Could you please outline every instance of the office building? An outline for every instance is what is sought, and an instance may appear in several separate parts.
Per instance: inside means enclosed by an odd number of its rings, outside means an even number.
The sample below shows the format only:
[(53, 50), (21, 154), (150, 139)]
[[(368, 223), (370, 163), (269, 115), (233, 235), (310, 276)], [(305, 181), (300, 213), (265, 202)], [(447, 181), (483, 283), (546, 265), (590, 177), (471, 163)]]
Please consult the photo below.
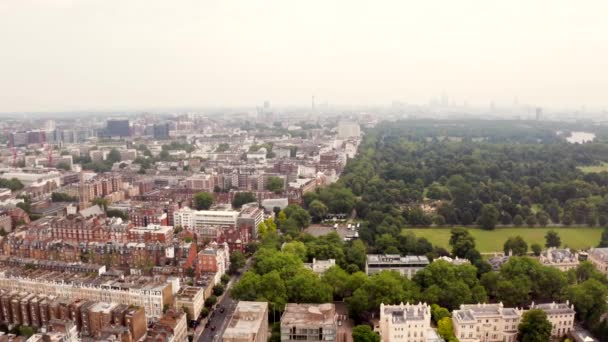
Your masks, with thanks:
[(130, 136), (129, 120), (123, 119), (113, 119), (111, 120), (107, 120), (106, 133), (108, 136), (115, 137), (126, 137)]

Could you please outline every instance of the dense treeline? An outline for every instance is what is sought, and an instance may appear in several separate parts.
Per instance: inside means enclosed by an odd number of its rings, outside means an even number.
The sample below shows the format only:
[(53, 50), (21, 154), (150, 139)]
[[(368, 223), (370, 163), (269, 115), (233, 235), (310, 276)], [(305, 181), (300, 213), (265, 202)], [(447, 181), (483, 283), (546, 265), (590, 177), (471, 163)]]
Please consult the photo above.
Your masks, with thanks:
[[(554, 224), (605, 225), (608, 221), (608, 172), (586, 174), (577, 168), (584, 165), (596, 165), (608, 160), (608, 143), (570, 144), (549, 129), (524, 127), (516, 125), (493, 129), (473, 123), (453, 128), (439, 128), (430, 123), (425, 126), (418, 122), (403, 121), (381, 124), (369, 131), (360, 147), (358, 156), (347, 165), (339, 181), (361, 199), (356, 206), (358, 215), (368, 221), (370, 230), (366, 239), (386, 233), (395, 233), (394, 229), (406, 225), (416, 226), (441, 225), (479, 225), (490, 230), (497, 224), (527, 226)], [(485, 139), (478, 138), (490, 133), (498, 135)], [(420, 204), (428, 204), (432, 210), (423, 210)]]

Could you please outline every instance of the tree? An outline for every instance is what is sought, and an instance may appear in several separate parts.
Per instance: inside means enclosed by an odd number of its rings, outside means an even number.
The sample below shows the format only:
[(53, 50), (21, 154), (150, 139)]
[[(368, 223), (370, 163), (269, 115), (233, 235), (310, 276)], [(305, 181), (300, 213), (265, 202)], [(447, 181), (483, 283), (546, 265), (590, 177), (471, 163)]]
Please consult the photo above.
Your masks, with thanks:
[(460, 258), (464, 258), (468, 251), (475, 248), (475, 240), (473, 236), (469, 232), (469, 231), (463, 228), (453, 228), (451, 232), (449, 243), (452, 248), (452, 254)]
[(432, 318), (435, 323), (437, 323), (441, 320), (446, 317), (451, 317), (449, 310), (436, 304), (432, 304), (431, 307), (431, 312)]
[(285, 282), (289, 299), (290, 302), (305, 303), (324, 303), (332, 301), (333, 295), (333, 288), (329, 285), (321, 281), (321, 279), (311, 270), (304, 268), (300, 268), (293, 278), (289, 279)]
[(482, 207), (480, 216), (478, 220), (478, 224), (485, 230), (490, 230), (494, 229), (498, 221), (500, 214), (494, 205), (490, 204), (486, 204)]
[(229, 272), (230, 274), (234, 274), (244, 266), (246, 261), (245, 257), (241, 251), (237, 250), (230, 252), (230, 261)]
[(360, 270), (364, 269), (366, 260), (367, 250), (365, 245), (362, 240), (357, 239), (357, 240), (352, 241), (351, 245), (345, 248), (345, 255), (347, 263), (356, 265)]
[(57, 170), (58, 169), (61, 169), (66, 171), (70, 171), (71, 170), (71, 166), (66, 162), (61, 162), (56, 165)]
[(524, 221), (522, 216), (518, 214), (519, 215), (515, 215), (515, 217), (513, 219), (513, 225), (517, 227), (521, 227), (523, 225)]
[(257, 199), (253, 193), (249, 192), (236, 192), (234, 196), (232, 201), (232, 205), (235, 209), (239, 209), (245, 204), (250, 203), (257, 202)]
[(215, 295), (211, 295), (205, 300), (204, 305), (207, 307), (211, 307), (217, 303), (217, 297)]
[(313, 200), (308, 206), (308, 210), (313, 220), (313, 221), (318, 222), (322, 221), (328, 213), (328, 207), (322, 202), (318, 200)]
[(191, 278), (193, 278), (195, 274), (195, 271), (193, 267), (188, 267), (185, 271), (186, 276), (187, 276)]
[(531, 245), (531, 249), (534, 255), (538, 257), (542, 252), (542, 248), (539, 244), (535, 243)]
[(587, 327), (591, 327), (598, 323), (601, 317), (607, 310), (607, 304), (605, 300), (598, 300), (598, 298), (602, 299), (606, 298), (608, 291), (605, 285), (594, 279), (590, 279), (576, 285), (573, 285), (566, 289), (566, 297), (575, 307), (577, 311), (578, 317)]
[(599, 249), (600, 248), (608, 247), (608, 227), (605, 227), (601, 235), (600, 242), (598, 245)]
[(505, 243), (503, 249), (503, 250), (506, 256), (507, 255), (511, 252), (515, 255), (522, 256), (526, 254), (528, 249), (527, 243), (525, 241), (522, 237), (518, 235), (518, 236), (514, 237), (510, 237)]
[(522, 319), (518, 327), (518, 341), (525, 342), (542, 342), (549, 341), (551, 337), (552, 324), (547, 318), (546, 314), (543, 310), (537, 309), (534, 309), (527, 311), (523, 314)]
[(292, 204), (285, 208), (283, 211), (288, 219), (292, 219), (296, 221), (298, 228), (302, 229), (308, 227), (311, 221), (311, 217), (309, 213), (301, 207), (297, 205)]
[(451, 341), (455, 338), (454, 334), (453, 325), (451, 317), (447, 316), (449, 317), (443, 317), (437, 324), (437, 333), (447, 341)]
[(353, 342), (381, 342), (380, 336), (376, 333), (367, 325), (359, 325), (354, 327), (352, 331)]
[(194, 200), (194, 207), (198, 210), (208, 210), (212, 205), (214, 201), (214, 198), (212, 194), (207, 192), (200, 192), (195, 195)]
[(561, 246), (561, 239), (559, 235), (556, 231), (552, 230), (550, 230), (546, 233), (545, 238), (545, 242), (546, 240), (545, 247), (549, 248), (554, 247), (556, 248)]
[(109, 153), (107, 157), (107, 161), (112, 164), (117, 162), (121, 161), (121, 155), (119, 151), (118, 150), (113, 148)]
[(32, 336), (35, 332), (33, 328), (28, 326), (23, 325), (19, 327), (19, 336), (24, 336), (22, 337), (28, 338)]
[(109, 203), (109, 201), (108, 200), (104, 198), (99, 197), (94, 199), (93, 199), (92, 203), (95, 205), (97, 205), (103, 209), (104, 210), (106, 210)]
[(266, 185), (266, 189), (275, 193), (279, 194), (284, 188), (284, 182), (283, 178), (274, 176), (272, 176), (267, 179)]
[(22, 182), (16, 178), (11, 178), (13, 179), (0, 179), (0, 188), (7, 188), (11, 190), (11, 191), (15, 191), (20, 190), (24, 188), (24, 186)]
[(221, 296), (224, 292), (225, 288), (223, 284), (218, 284), (213, 287), (213, 295), (217, 296)]
[(282, 250), (284, 253), (290, 253), (299, 257), (303, 262), (307, 261), (307, 249), (304, 243), (300, 241), (291, 241), (293, 242), (286, 243), (283, 245)]

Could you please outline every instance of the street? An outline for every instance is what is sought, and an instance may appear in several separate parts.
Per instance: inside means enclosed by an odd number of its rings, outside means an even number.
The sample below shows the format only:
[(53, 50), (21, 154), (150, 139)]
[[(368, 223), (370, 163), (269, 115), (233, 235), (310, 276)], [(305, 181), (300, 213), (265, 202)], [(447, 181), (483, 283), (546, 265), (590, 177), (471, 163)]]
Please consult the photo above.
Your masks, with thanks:
[[(208, 322), (208, 326), (204, 329), (197, 341), (204, 342), (220, 341), (223, 333), (227, 326), (238, 302), (230, 297), (230, 290), (233, 284), (236, 284), (244, 273), (248, 270), (252, 259), (249, 259), (239, 275), (233, 276), (231, 280), (227, 285), (224, 293), (217, 303), (215, 308), (210, 315)], [(221, 307), (225, 309), (223, 313), (219, 312)], [(215, 330), (211, 328), (215, 326)]]

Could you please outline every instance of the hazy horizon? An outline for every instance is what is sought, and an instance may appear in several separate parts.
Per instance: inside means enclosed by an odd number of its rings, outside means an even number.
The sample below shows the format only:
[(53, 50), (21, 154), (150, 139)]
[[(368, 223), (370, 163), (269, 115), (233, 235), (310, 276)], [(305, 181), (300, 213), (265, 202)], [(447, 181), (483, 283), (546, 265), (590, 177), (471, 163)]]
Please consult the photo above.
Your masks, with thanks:
[(250, 107), (267, 100), (278, 106), (306, 106), (315, 94), (318, 103), (346, 105), (386, 105), (393, 101), (422, 104), (444, 93), (459, 104), (514, 103), (554, 107), (608, 108), (608, 23), (603, 16), (608, 10), (608, 2), (587, 0), (583, 6), (567, 1), (513, 1), (493, 2), (478, 0), (444, 1), (392, 1), (372, 2), (312, 0), (304, 1), (198, 0), (168, 1), (150, 0), (0, 0), (0, 39), (3, 43), (0, 64), (0, 112), (59, 111), (202, 107)]

